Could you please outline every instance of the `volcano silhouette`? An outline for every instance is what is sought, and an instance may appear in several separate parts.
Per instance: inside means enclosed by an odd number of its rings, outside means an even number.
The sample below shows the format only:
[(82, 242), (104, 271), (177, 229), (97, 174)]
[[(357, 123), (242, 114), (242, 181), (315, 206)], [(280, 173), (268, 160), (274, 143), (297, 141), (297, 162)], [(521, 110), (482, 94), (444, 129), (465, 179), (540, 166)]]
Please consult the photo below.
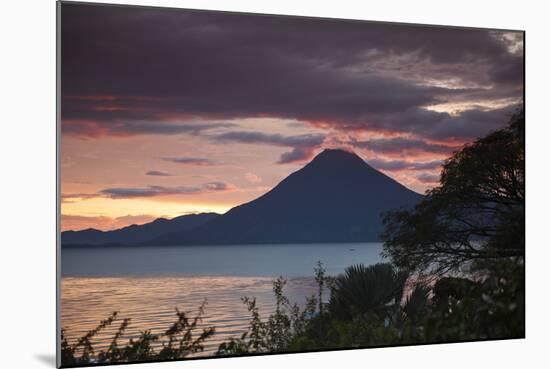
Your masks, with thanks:
[(393, 209), (414, 206), (423, 196), (408, 189), (394, 180), (373, 168), (354, 153), (337, 149), (327, 149), (322, 152), (303, 168), (291, 174), (266, 194), (250, 202), (234, 207), (225, 214), (191, 230), (169, 234), (158, 237), (146, 243), (161, 245), (241, 244), (356, 242), (378, 241), (382, 227), (381, 213)]

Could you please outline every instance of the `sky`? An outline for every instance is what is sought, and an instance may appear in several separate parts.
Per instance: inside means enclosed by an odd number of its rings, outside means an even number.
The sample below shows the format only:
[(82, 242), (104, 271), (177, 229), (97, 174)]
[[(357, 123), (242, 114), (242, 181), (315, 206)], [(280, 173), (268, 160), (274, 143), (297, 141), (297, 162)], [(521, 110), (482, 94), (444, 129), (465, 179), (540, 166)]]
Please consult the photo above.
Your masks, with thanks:
[(372, 166), (420, 194), (437, 185), (442, 162), (463, 145), (506, 125), (511, 114), (523, 102), (523, 36), (521, 32), (452, 28), (307, 18), (74, 4), (63, 4), (61, 19), (61, 201), (63, 230), (92, 228), (108, 230), (151, 221), (156, 218), (203, 212), (223, 213), (235, 206), (259, 197), (326, 148), (340, 148), (356, 152)]

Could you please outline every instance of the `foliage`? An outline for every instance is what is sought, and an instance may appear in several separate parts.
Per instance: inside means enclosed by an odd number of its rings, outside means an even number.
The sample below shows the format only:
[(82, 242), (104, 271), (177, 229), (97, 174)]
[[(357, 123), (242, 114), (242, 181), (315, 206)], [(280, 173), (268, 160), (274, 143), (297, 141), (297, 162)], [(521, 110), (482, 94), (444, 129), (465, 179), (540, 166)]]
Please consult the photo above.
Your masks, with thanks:
[[(251, 315), (248, 329), (239, 337), (220, 344), (216, 356), (229, 356), (273, 352), (289, 352), (328, 349), (384, 346), (393, 345), (524, 337), (524, 266), (507, 259), (478, 266), (483, 273), (476, 277), (442, 277), (432, 284), (408, 277), (407, 273), (385, 262), (366, 267), (360, 264), (348, 267), (343, 274), (333, 280), (327, 277), (321, 263), (316, 266), (315, 271), (318, 292), (307, 299), (303, 309), (289, 301), (283, 292), (287, 282), (282, 276), (272, 283), (276, 310), (264, 320), (261, 316), (255, 298), (243, 297), (243, 301)], [(214, 333), (214, 328), (205, 329), (197, 339), (191, 336), (203, 314), (203, 305), (198, 316), (191, 320), (178, 310), (178, 320), (162, 335), (154, 335), (149, 331), (142, 332), (140, 337), (119, 348), (118, 343), (129, 323), (128, 319), (123, 320), (107, 350), (96, 353), (91, 342), (98, 333), (117, 320), (116, 312), (98, 326), (71, 345), (64, 337), (62, 343), (63, 366), (70, 366), (100, 363), (181, 359), (194, 352), (203, 351), (202, 343)], [(323, 295), (323, 288), (330, 287), (331, 296), (328, 305), (315, 297)]]
[(492, 265), (491, 273), (477, 281), (450, 277), (440, 279), (434, 286), (433, 306), (432, 311), (426, 323), (426, 340), (434, 342), (480, 339), (515, 338), (524, 337), (525, 322), (524, 267), (506, 259)]
[(407, 322), (411, 324), (416, 326), (421, 325), (424, 321), (429, 311), (431, 301), (429, 297), (430, 293), (430, 289), (426, 286), (422, 284), (417, 284), (412, 291), (408, 297), (407, 295), (406, 301), (402, 308), (404, 313), (402, 315)]
[(105, 350), (95, 352), (92, 341), (98, 334), (118, 320), (118, 313), (114, 312), (111, 316), (104, 320), (94, 329), (73, 343), (70, 343), (65, 335), (65, 329), (61, 334), (61, 361), (63, 366), (76, 366), (93, 364), (167, 360), (179, 359), (203, 350), (203, 343), (216, 332), (214, 327), (205, 328), (196, 338), (193, 332), (198, 329), (198, 324), (202, 322), (206, 301), (199, 308), (198, 314), (193, 318), (189, 318), (185, 312), (176, 309), (177, 320), (165, 331), (160, 334), (153, 334), (150, 330), (142, 331), (137, 339), (132, 338), (123, 346), (119, 346), (119, 342), (130, 324), (130, 319), (124, 319), (113, 336), (109, 347)]
[[(363, 305), (364, 309), (349, 309), (344, 315), (338, 310), (340, 306), (330, 304), (327, 314), (323, 318), (324, 330), (321, 335), (317, 331), (319, 317), (308, 320), (304, 332), (295, 336), (288, 348), (290, 351), (313, 350), (331, 348), (370, 347), (379, 346), (507, 338), (524, 337), (524, 270), (522, 265), (509, 260), (502, 260), (491, 264), (491, 271), (478, 279), (451, 277), (440, 278), (436, 283), (430, 286), (420, 282), (415, 282), (410, 291), (405, 293), (402, 302), (400, 295), (395, 295), (396, 300), (380, 299), (378, 304), (371, 303)], [(373, 273), (366, 273), (366, 268), (358, 270), (363, 274), (360, 279), (372, 279), (364, 284), (369, 285), (374, 280)], [(333, 293), (340, 294), (341, 285), (336, 284)], [(355, 297), (359, 302), (364, 298), (359, 294)], [(357, 301), (349, 305), (358, 305)]]
[(385, 263), (380, 263), (366, 267), (362, 264), (349, 266), (345, 271), (344, 274), (335, 279), (330, 302), (330, 310), (332, 315), (344, 319), (351, 319), (358, 316), (365, 316), (370, 313), (383, 318), (389, 317), (390, 312), (396, 304), (400, 303), (408, 273), (404, 271), (397, 270), (391, 264)]
[[(297, 304), (291, 304), (283, 292), (287, 282), (282, 276), (272, 283), (275, 300), (275, 312), (264, 321), (261, 319), (255, 298), (243, 297), (242, 300), (251, 314), (251, 318), (248, 329), (237, 339), (233, 338), (221, 344), (216, 352), (216, 356), (237, 355), (252, 353), (279, 352), (287, 350), (294, 336), (303, 333), (309, 318), (315, 314), (318, 307), (321, 312), (323, 303), (314, 296), (307, 298), (303, 311)], [(321, 300), (324, 287), (327, 282), (322, 264), (318, 263), (315, 269), (316, 279), (319, 287), (318, 295)]]
[(366, 267), (360, 264), (347, 267), (344, 273), (330, 282), (331, 297), (323, 315), (315, 315), (306, 321), (306, 329), (301, 333), (295, 335), (288, 349), (294, 351), (327, 349), (379, 345), (397, 341), (397, 331), (391, 325), (397, 314), (408, 273), (394, 269), (390, 264), (377, 264)]
[(475, 261), (504, 258), (514, 258), (519, 261), (523, 260), (525, 250), (524, 233), (525, 216), (524, 211), (525, 186), (524, 181), (525, 166), (524, 139), (524, 111), (519, 111), (512, 118), (509, 126), (463, 147), (444, 163), (439, 186), (427, 192), (427, 197), (412, 210), (399, 210), (387, 213), (384, 217), (385, 230), (382, 235), (386, 255), (399, 267), (442, 275), (450, 271), (458, 271)]

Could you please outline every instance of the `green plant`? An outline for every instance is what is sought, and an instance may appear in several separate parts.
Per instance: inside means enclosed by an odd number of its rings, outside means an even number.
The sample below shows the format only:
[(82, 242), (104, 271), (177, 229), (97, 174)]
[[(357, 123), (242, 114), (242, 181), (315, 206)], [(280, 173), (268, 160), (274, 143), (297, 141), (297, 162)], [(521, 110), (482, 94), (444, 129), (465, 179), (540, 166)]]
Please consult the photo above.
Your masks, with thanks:
[(341, 319), (348, 320), (369, 315), (375, 315), (382, 319), (390, 318), (391, 313), (400, 302), (402, 298), (404, 287), (409, 274), (405, 271), (399, 270), (387, 263), (380, 263), (370, 266), (364, 266), (363, 264), (353, 265), (347, 268), (343, 275), (337, 277), (334, 282), (329, 307), (331, 314)]

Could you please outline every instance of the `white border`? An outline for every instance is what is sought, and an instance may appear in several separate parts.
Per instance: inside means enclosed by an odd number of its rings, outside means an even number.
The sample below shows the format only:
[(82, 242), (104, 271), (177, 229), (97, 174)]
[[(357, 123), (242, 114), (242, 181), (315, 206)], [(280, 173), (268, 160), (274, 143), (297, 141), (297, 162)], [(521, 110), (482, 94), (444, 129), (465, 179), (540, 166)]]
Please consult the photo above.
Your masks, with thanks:
[[(161, 6), (388, 21), (527, 30), (527, 76), (527, 338), (522, 340), (377, 349), (153, 364), (141, 364), (135, 368), (264, 368), (301, 367), (332, 368), (345, 365), (420, 368), (442, 368), (488, 367), (511, 368), (547, 361), (544, 356), (547, 345), (547, 330), (550, 326), (547, 311), (549, 306), (547, 265), (550, 261), (550, 245), (546, 234), (549, 177), (548, 173), (550, 154), (547, 99), (550, 84), (547, 67), (549, 58), (547, 13), (542, 2), (492, 1), (391, 1), (375, 2), (357, 1), (317, 2), (279, 0), (275, 1), (153, 0), (110, 1), (110, 2)], [(56, 233), (55, 68), (55, 5), (53, 0), (6, 1), (1, 14), (2, 112), (3, 139), (0, 145), (2, 164), (1, 194), (2, 256), (0, 260), (2, 302), (0, 308), (2, 325), (0, 366), (8, 368), (54, 367), (55, 341), (55, 244)]]

